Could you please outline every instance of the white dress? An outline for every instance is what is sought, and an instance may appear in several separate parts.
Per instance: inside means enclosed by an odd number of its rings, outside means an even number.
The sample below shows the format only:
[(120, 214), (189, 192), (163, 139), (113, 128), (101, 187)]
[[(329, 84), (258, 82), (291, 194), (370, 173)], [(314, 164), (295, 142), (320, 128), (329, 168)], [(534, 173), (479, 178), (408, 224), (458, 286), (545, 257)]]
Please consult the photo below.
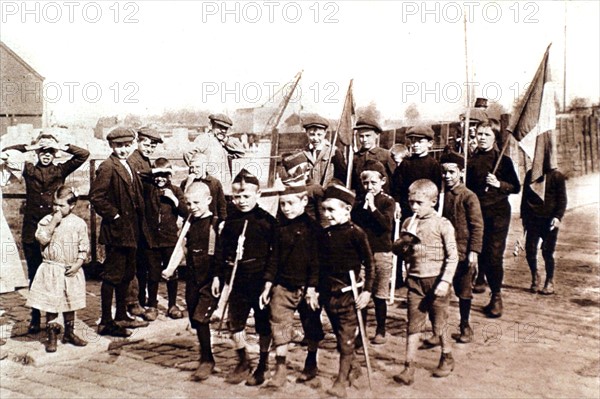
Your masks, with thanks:
[(10, 228), (4, 216), (3, 209), (2, 187), (7, 185), (11, 175), (17, 175), (16, 171), (12, 171), (8, 163), (1, 162), (0, 167), (0, 260), (0, 293), (12, 292), (17, 288), (25, 287), (29, 285), (27, 274), (19, 254), (18, 247), (15, 241)]
[(57, 313), (72, 311), (85, 308), (86, 302), (86, 285), (84, 272), (81, 267), (74, 276), (67, 277), (65, 273), (67, 265), (74, 265), (79, 258), (85, 260), (89, 247), (89, 241), (86, 223), (80, 218), (72, 213), (63, 218), (53, 232), (47, 229), (53, 215), (46, 215), (38, 224), (38, 228), (36, 232), (36, 239), (41, 243), (43, 260), (33, 280), (26, 305), (46, 312)]

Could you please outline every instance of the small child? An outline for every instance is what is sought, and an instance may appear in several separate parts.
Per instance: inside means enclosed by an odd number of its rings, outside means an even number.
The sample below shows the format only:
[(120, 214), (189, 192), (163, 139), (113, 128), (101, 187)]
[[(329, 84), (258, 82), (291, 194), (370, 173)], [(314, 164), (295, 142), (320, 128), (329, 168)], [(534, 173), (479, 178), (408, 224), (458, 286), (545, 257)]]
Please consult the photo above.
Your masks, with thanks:
[(304, 211), (309, 201), (305, 185), (287, 186), (279, 195), (280, 214), (273, 247), (273, 252), (265, 273), (265, 286), (260, 300), (265, 304), (270, 302), (270, 319), (276, 353), (276, 371), (268, 386), (279, 388), (285, 384), (287, 375), (285, 363), (289, 344), (292, 338), (290, 330), (294, 320), (294, 312), (298, 310), (308, 345), (308, 352), (303, 372), (297, 381), (304, 382), (315, 378), (317, 374), (317, 351), (319, 343), (324, 337), (320, 316), (320, 308), (316, 292), (319, 278), (318, 239), (321, 227)]
[(538, 242), (542, 240), (542, 255), (545, 263), (546, 277), (544, 286), (540, 293), (544, 295), (554, 295), (554, 269), (555, 265), (554, 256), (559, 230), (567, 205), (567, 195), (565, 181), (565, 177), (555, 166), (545, 172), (539, 183), (544, 182), (544, 196), (542, 199), (532, 188), (532, 170), (528, 171), (525, 177), (523, 193), (521, 204), (521, 215), (523, 227), (526, 232), (526, 240), (525, 245), (527, 261), (532, 275), (532, 283), (529, 291), (534, 293), (538, 291), (540, 283), (540, 278), (537, 265)]
[(458, 260), (454, 229), (449, 221), (437, 215), (434, 207), (437, 203), (438, 189), (434, 183), (426, 179), (419, 179), (409, 186), (409, 200), (414, 216), (403, 223), (403, 236), (393, 244), (393, 251), (401, 252), (409, 265), (407, 282), (408, 292), (408, 334), (405, 365), (404, 370), (393, 379), (400, 384), (409, 385), (414, 382), (414, 358), (419, 344), (421, 331), (425, 323), (428, 311), (433, 325), (434, 334), (441, 337), (442, 355), (438, 366), (433, 375), (437, 377), (444, 377), (450, 374), (454, 367), (454, 361), (452, 357), (450, 343), (443, 331), (447, 321), (447, 311), (449, 304), (450, 288)]
[[(178, 230), (177, 221), (179, 216), (183, 217), (187, 216), (187, 209), (181, 189), (172, 185), (170, 180), (172, 173), (171, 163), (166, 158), (157, 158), (151, 172), (153, 177), (154, 184), (146, 186), (145, 214), (149, 230), (153, 237), (152, 242), (154, 243), (152, 247), (143, 249), (146, 262), (138, 265), (138, 280), (140, 284), (140, 290), (146, 290), (146, 284), (148, 291), (148, 307), (145, 311), (144, 318), (148, 321), (155, 321), (158, 315), (158, 303), (157, 299), (159, 284), (161, 277), (161, 271), (166, 268), (175, 248), (178, 236)], [(178, 282), (176, 278), (167, 280), (168, 308), (167, 315), (175, 320), (183, 317), (182, 312), (176, 305)]]
[(200, 181), (204, 183), (209, 187), (212, 199), (210, 206), (210, 212), (219, 219), (219, 223), (225, 221), (227, 217), (227, 204), (222, 184), (220, 181), (209, 173), (209, 169), (215, 167), (207, 161), (209, 159), (207, 155), (203, 153), (195, 153), (187, 158), (185, 154), (184, 157), (189, 168), (189, 174), (186, 180), (182, 181), (180, 187), (184, 192), (187, 185), (194, 181)]
[[(261, 385), (265, 380), (265, 374), (268, 370), (268, 358), (271, 339), (271, 327), (269, 321), (269, 309), (260, 305), (259, 300), (264, 287), (265, 269), (270, 260), (276, 223), (275, 218), (257, 204), (261, 194), (258, 178), (243, 168), (234, 179), (232, 185), (232, 201), (236, 209), (229, 214), (222, 231), (217, 254), (217, 266), (220, 270), (219, 277), (221, 281), (227, 281), (232, 272), (232, 268), (237, 256), (238, 240), (247, 221), (243, 257), (237, 260), (238, 264), (233, 284), (230, 288), (228, 324), (239, 359), (237, 366), (226, 378), (226, 383), (237, 384), (245, 380), (247, 385), (252, 386)], [(251, 308), (254, 312), (255, 328), (259, 337), (260, 357), (258, 368), (249, 376), (250, 366), (247, 356), (245, 334), (245, 329)]]
[(77, 202), (77, 194), (72, 187), (60, 186), (54, 195), (53, 208), (53, 213), (44, 217), (39, 223), (35, 235), (42, 248), (43, 261), (37, 271), (31, 286), (27, 306), (46, 312), (46, 327), (48, 338), (45, 352), (57, 352), (57, 336), (61, 330), (60, 326), (53, 322), (57, 317), (62, 311), (65, 325), (65, 330), (62, 341), (77, 346), (84, 346), (88, 343), (74, 333), (75, 311), (86, 307), (86, 283), (82, 266), (87, 256), (89, 245), (86, 223), (79, 217), (71, 213)]
[[(209, 208), (212, 199), (209, 188), (204, 182), (194, 181), (186, 187), (185, 200), (191, 214), (190, 225), (186, 238), (187, 253), (186, 262), (188, 269), (185, 294), (189, 317), (192, 328), (196, 329), (201, 354), (199, 367), (192, 376), (192, 380), (197, 381), (206, 380), (214, 370), (215, 362), (211, 347), (210, 318), (218, 302), (220, 282), (215, 272), (214, 258), (217, 235), (217, 220)], [(172, 272), (165, 270), (161, 275), (166, 279), (172, 278)]]
[(445, 186), (445, 191), (442, 216), (448, 219), (454, 227), (459, 261), (453, 281), (454, 291), (459, 300), (460, 322), (460, 335), (457, 342), (464, 343), (470, 343), (473, 339), (473, 331), (469, 324), (469, 319), (473, 295), (472, 290), (472, 285), (477, 273), (478, 258), (481, 251), (483, 239), (483, 221), (479, 201), (476, 195), (464, 185), (462, 181), (464, 165), (464, 158), (456, 153), (450, 152), (442, 155), (440, 162), (442, 167)]
[(386, 181), (386, 172), (384, 166), (379, 162), (370, 160), (365, 163), (360, 177), (365, 193), (360, 196), (352, 211), (352, 221), (364, 230), (367, 235), (374, 259), (374, 281), (372, 293), (375, 306), (375, 312), (377, 325), (376, 334), (372, 340), (372, 344), (384, 344), (386, 340), (386, 330), (385, 326), (387, 314), (387, 306), (386, 301), (389, 297), (390, 291), (390, 280), (392, 272), (392, 230), (394, 221), (395, 203), (391, 197), (383, 192), (383, 186)]
[[(358, 323), (357, 310), (365, 309), (370, 300), (373, 286), (373, 257), (366, 233), (359, 227), (350, 221), (352, 207), (355, 201), (355, 194), (343, 186), (333, 183), (326, 189), (322, 209), (323, 216), (328, 224), (320, 239), (321, 247), (320, 255), (321, 273), (319, 292), (323, 303), (337, 340), (337, 348), (340, 353), (339, 372), (334, 384), (326, 393), (338, 397), (345, 397), (353, 362)], [(365, 278), (363, 290), (355, 301), (351, 290), (341, 290), (351, 285), (349, 271), (353, 270), (357, 277), (362, 267), (364, 264)]]

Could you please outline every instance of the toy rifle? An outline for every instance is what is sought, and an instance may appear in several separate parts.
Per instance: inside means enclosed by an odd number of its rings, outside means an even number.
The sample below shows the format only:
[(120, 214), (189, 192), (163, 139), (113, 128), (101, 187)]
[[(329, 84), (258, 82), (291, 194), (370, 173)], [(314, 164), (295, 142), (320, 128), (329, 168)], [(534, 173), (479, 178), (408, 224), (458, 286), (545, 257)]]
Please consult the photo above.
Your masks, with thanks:
[(170, 258), (166, 269), (162, 273), (162, 278), (168, 279), (172, 276), (181, 262), (184, 256), (182, 246), (183, 241), (189, 230), (191, 224), (190, 219), (191, 221), (192, 214), (190, 213), (186, 219), (184, 223), (175, 245), (175, 248)]
[[(372, 390), (371, 381), (371, 376), (372, 372), (368, 352), (366, 333), (364, 322), (361, 310), (356, 309), (359, 326), (361, 337), (366, 363), (367, 369), (367, 373), (369, 385), (369, 389)], [(358, 299), (358, 291), (356, 279), (355, 274), (353, 269), (349, 271), (350, 276), (352, 293), (355, 301)]]
[[(245, 219), (243, 228), (238, 240), (235, 259), (234, 262), (231, 276), (229, 282), (229, 286), (230, 294), (232, 290), (239, 261), (242, 259), (244, 250), (245, 235), (248, 223)], [(230, 295), (229, 295), (225, 303), (223, 310), (223, 317), (221, 317), (218, 328), (218, 331), (220, 331), (222, 327), (223, 320), (225, 316), (229, 302)]]
[[(391, 283), (390, 288), (390, 296), (388, 302), (391, 306), (395, 300), (396, 279), (397, 269), (397, 255), (393, 253), (392, 258), (392, 270), (390, 282)], [(393, 242), (399, 239), (400, 225), (401, 217), (400, 219), (399, 205), (397, 202), (395, 206), (396, 207), (396, 211), (394, 215), (394, 231)]]

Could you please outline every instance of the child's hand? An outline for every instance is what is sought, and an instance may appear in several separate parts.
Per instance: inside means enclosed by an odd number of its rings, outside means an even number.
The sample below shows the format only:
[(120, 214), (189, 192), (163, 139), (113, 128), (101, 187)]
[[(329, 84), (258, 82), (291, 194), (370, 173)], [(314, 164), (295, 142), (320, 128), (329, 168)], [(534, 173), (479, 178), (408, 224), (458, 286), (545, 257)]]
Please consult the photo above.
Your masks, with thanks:
[(220, 296), (220, 281), (218, 277), (214, 277), (213, 280), (211, 287), (211, 292), (214, 297), (217, 298)]
[(498, 188), (500, 187), (500, 183), (496, 176), (490, 173), (489, 172), (486, 178), (486, 183), (491, 186), (494, 187)]
[(264, 289), (259, 298), (259, 306), (261, 309), (268, 305), (270, 301), (270, 292), (272, 284), (271, 282), (266, 282), (264, 288)]
[(66, 267), (65, 276), (70, 277), (75, 276), (81, 267), (81, 265), (76, 265), (70, 266), (72, 265), (67, 265)]
[(371, 293), (368, 291), (363, 291), (358, 297), (356, 300), (356, 308), (359, 310), (366, 308), (369, 302), (371, 297)]
[(474, 269), (476, 272), (478, 265), (478, 253), (476, 252), (469, 252), (468, 257), (469, 267), (470, 269)]
[(177, 199), (173, 192), (170, 188), (165, 188), (161, 190), (161, 195), (170, 199), (174, 202), (178, 200)]
[(59, 223), (62, 219), (62, 214), (60, 210), (57, 211), (52, 214), (52, 219), (54, 223)]
[(315, 311), (319, 308), (319, 304), (318, 299), (319, 294), (316, 292), (314, 287), (309, 287), (305, 295), (305, 299), (310, 308), (314, 311)]
[(555, 217), (555, 218), (552, 219), (550, 226), (550, 231), (554, 230), (555, 229), (559, 229), (561, 224), (561, 223), (560, 219), (559, 219)]
[(365, 202), (364, 209), (368, 209), (372, 211), (376, 210), (374, 196), (371, 192), (368, 192), (365, 197)]
[(443, 297), (447, 295), (449, 291), (450, 284), (448, 282), (444, 281), (440, 281), (437, 286), (433, 294), (437, 297)]
[(168, 280), (172, 277), (173, 273), (173, 272), (170, 271), (166, 269), (162, 271), (161, 276), (163, 279)]

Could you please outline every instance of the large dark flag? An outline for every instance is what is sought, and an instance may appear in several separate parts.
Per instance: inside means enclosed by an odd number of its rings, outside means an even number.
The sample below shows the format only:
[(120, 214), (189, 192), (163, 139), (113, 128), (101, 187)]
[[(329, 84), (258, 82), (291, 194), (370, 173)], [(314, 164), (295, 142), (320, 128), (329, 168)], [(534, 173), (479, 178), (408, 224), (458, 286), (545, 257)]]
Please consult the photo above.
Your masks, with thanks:
[(353, 141), (354, 134), (353, 129), (354, 125), (355, 107), (352, 88), (353, 84), (353, 80), (351, 80), (348, 89), (346, 96), (342, 113), (339, 123), (338, 133), (339, 139), (342, 144), (346, 146), (354, 145), (354, 139)]
[(521, 101), (515, 108), (511, 122), (507, 129), (512, 133), (525, 153), (532, 161), (532, 171), (531, 188), (542, 200), (544, 199), (545, 185), (544, 173), (557, 167), (557, 156), (555, 132), (556, 124), (556, 110), (553, 84), (551, 80), (548, 62), (550, 46), (549, 45), (531, 83)]

